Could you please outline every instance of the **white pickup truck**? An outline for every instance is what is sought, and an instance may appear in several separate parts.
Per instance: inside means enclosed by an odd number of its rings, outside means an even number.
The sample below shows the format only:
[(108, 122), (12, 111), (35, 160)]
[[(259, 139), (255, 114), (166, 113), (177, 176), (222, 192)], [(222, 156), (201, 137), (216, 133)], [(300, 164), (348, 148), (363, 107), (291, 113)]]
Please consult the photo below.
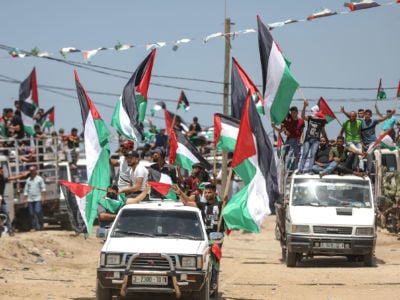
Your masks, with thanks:
[(107, 231), (104, 245), (101, 251), (99, 263), (97, 270), (97, 284), (96, 295), (98, 300), (112, 299), (112, 296), (122, 296), (138, 294), (174, 294), (177, 299), (184, 295), (190, 295), (191, 299), (207, 300), (210, 296), (210, 286), (212, 263), (210, 256), (209, 238), (206, 233), (200, 210), (192, 207), (184, 206), (180, 203), (169, 201), (149, 201), (138, 204), (126, 205), (120, 210), (111, 228)]
[(337, 175), (328, 175), (321, 178), (317, 175), (293, 175), (288, 186), (287, 193), (283, 200), (276, 204), (277, 224), (282, 250), (282, 255), (288, 267), (294, 267), (303, 257), (324, 256), (346, 256), (351, 261), (362, 260), (365, 266), (371, 266), (373, 262), (374, 252), (376, 241), (375, 208), (371, 183), (369, 178), (350, 175), (341, 176)]

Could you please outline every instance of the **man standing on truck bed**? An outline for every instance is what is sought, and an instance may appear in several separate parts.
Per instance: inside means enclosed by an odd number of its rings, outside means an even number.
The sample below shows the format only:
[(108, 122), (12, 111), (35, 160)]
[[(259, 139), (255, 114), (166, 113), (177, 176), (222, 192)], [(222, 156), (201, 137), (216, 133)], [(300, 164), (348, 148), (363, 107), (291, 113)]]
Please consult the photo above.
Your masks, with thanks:
[(6, 225), (7, 229), (10, 236), (14, 236), (14, 232), (12, 227), (8, 209), (7, 206), (6, 201), (4, 198), (5, 184), (11, 181), (20, 179), (25, 177), (28, 175), (28, 171), (21, 174), (13, 176), (7, 177), (4, 176), (4, 172), (3, 168), (0, 168), (0, 212), (7, 216)]
[(37, 174), (37, 169), (35, 166), (31, 166), (29, 170), (30, 172), (30, 176), (27, 180), (24, 189), (24, 201), (25, 207), (28, 206), (31, 226), (31, 231), (39, 230), (43, 229), (43, 221), (42, 206), (45, 202), (46, 190), (45, 184), (43, 178)]

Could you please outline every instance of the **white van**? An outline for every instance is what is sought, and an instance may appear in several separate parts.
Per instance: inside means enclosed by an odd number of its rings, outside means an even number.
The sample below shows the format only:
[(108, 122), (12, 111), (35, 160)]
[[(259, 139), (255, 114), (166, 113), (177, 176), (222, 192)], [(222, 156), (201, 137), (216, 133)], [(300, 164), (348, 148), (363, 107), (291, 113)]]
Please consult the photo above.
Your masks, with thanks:
[(376, 239), (375, 212), (375, 206), (370, 178), (351, 175), (340, 176), (336, 175), (328, 175), (321, 178), (317, 175), (293, 175), (284, 202), (277, 205), (277, 219), (280, 223), (280, 234), (282, 253), (288, 267), (294, 267), (303, 257), (324, 256), (347, 256), (350, 261), (363, 260), (365, 266), (372, 266)]

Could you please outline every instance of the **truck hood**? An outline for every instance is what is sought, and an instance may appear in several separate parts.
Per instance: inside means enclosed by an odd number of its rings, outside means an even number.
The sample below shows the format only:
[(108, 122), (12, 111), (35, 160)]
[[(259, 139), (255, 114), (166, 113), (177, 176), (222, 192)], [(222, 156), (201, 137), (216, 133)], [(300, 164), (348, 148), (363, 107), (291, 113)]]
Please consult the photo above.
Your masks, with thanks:
[(326, 207), (297, 206), (292, 206), (290, 209), (291, 224), (317, 225), (354, 226), (354, 225), (363, 226), (373, 226), (375, 218), (373, 208), (358, 208)]
[(208, 247), (208, 241), (196, 241), (183, 239), (167, 238), (154, 238), (120, 237), (111, 237), (113, 238), (108, 238), (103, 247), (102, 251), (124, 253), (156, 253), (191, 254), (203, 254), (204, 249)]

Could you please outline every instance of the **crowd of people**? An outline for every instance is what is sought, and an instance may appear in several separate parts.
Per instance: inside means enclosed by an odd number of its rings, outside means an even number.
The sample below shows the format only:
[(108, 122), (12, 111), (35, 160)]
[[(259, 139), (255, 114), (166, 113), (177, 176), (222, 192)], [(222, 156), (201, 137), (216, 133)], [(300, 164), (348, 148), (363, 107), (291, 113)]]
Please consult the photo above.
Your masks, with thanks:
[(342, 105), (341, 111), (347, 119), (341, 125), (340, 131), (337, 135), (336, 139), (329, 139), (325, 128), (327, 124), (325, 117), (319, 110), (318, 105), (311, 107), (311, 115), (306, 115), (306, 110), (310, 102), (305, 100), (300, 117), (297, 106), (291, 107), (287, 117), (279, 127), (272, 123), (272, 127), (280, 134), (282, 133), (286, 136), (282, 158), (285, 163), (285, 168), (290, 172), (317, 174), (321, 177), (334, 172), (341, 174), (352, 174), (360, 176), (365, 176), (374, 173), (372, 146), (378, 138), (376, 131), (376, 126), (382, 122), (382, 130), (379, 135), (387, 132), (393, 143), (399, 143), (400, 124), (394, 115), (396, 110), (387, 110), (386, 114), (382, 115), (379, 111), (377, 104), (375, 104), (375, 110), (378, 116), (374, 118), (370, 109), (359, 109), (357, 114), (355, 111), (347, 112)]

